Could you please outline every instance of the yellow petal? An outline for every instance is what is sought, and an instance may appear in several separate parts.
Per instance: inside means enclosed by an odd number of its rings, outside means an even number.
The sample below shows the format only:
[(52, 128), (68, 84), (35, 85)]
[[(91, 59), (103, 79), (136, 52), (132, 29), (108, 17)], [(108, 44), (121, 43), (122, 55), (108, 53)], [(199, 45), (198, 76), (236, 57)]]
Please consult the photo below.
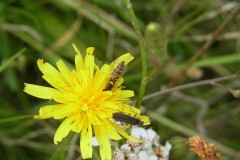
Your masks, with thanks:
[(116, 129), (118, 133), (122, 135), (124, 137), (128, 139), (136, 142), (140, 142), (140, 140), (136, 138), (131, 136), (124, 131), (126, 130), (124, 130), (119, 126), (113, 123), (110, 124)]
[(64, 104), (62, 105), (63, 107), (53, 112), (52, 115), (54, 119), (61, 119), (70, 115), (75, 112), (79, 110), (79, 106), (75, 104), (66, 104), (64, 105)]
[[(98, 101), (97, 100), (97, 104), (100, 104), (109, 100), (106, 100), (111, 97), (112, 93), (111, 91), (106, 91), (104, 92), (98, 92), (96, 93), (95, 91), (95, 97)], [(94, 95), (94, 92), (91, 93)]]
[(54, 143), (57, 144), (62, 141), (62, 139), (66, 137), (69, 133), (70, 132), (71, 124), (74, 118), (75, 117), (69, 117), (65, 119), (58, 128), (55, 134), (54, 139)]
[(94, 128), (94, 132), (97, 140), (99, 144), (100, 151), (100, 155), (102, 160), (111, 160), (112, 156), (111, 148), (109, 140), (107, 135), (106, 134), (104, 129), (103, 126), (97, 125), (98, 126), (93, 126)]
[(119, 109), (119, 107), (116, 103), (109, 101), (106, 101), (102, 102), (99, 106), (99, 108), (104, 108), (109, 109), (107, 108), (111, 109), (115, 109), (115, 110)]
[(72, 44), (74, 48), (74, 49), (77, 53), (78, 55), (82, 55), (80, 51), (74, 43)]
[(57, 66), (62, 76), (70, 87), (71, 85), (73, 89), (76, 83), (77, 82), (71, 74), (71, 73), (65, 64), (62, 60), (60, 60), (57, 62)]
[(115, 95), (118, 96), (119, 99), (123, 99), (127, 98), (132, 97), (134, 96), (134, 92), (130, 90), (122, 90)]
[(86, 116), (80, 113), (79, 112), (76, 116), (75, 114), (75, 120), (72, 124), (71, 126), (71, 130), (75, 132), (80, 133), (81, 129), (82, 131), (83, 124), (87, 123), (85, 122), (86, 118)]
[(143, 123), (143, 125), (149, 125), (150, 124), (150, 120), (149, 117), (145, 116), (141, 116), (143, 115), (136, 117), (141, 120)]
[(39, 59), (37, 63), (39, 68), (44, 75), (43, 76), (43, 77), (49, 84), (58, 89), (62, 91), (64, 91), (68, 90), (69, 87), (67, 86), (70, 86), (58, 70), (53, 67), (53, 66), (48, 63), (44, 63), (42, 59)]
[(119, 140), (123, 138), (116, 132), (116, 131), (114, 127), (110, 124), (108, 123), (110, 122), (106, 123), (105, 123), (103, 127), (104, 128), (106, 133), (110, 138), (114, 140)]
[(121, 62), (124, 61), (125, 65), (126, 66), (129, 62), (133, 60), (135, 58), (129, 53), (127, 53), (123, 55), (118, 58), (113, 62), (111, 64), (112, 67), (113, 65), (116, 66)]
[(80, 77), (80, 71), (84, 69), (84, 63), (82, 55), (80, 51), (76, 46), (74, 43), (73, 46), (77, 54), (75, 57), (75, 65), (78, 77)]
[(97, 114), (96, 116), (96, 111), (90, 110), (88, 110), (87, 113), (88, 118), (91, 124), (94, 125), (98, 125), (102, 123), (98, 116)]
[(33, 96), (44, 99), (51, 99), (55, 96), (54, 95), (58, 93), (59, 91), (53, 88), (36, 85), (30, 84), (25, 83), (25, 85), (24, 92), (25, 92)]
[(83, 158), (83, 159), (87, 159), (92, 157), (92, 147), (91, 143), (92, 139), (92, 127), (89, 121), (87, 119), (83, 125), (82, 132), (81, 131), (80, 147), (81, 154)]
[(44, 119), (52, 117), (54, 112), (55, 112), (63, 108), (64, 105), (60, 104), (55, 104), (57, 105), (49, 105), (41, 107), (39, 111), (39, 114), (34, 116), (34, 118), (39, 119)]
[(126, 114), (130, 115), (131, 116), (135, 116), (140, 115), (140, 110), (134, 107), (127, 104), (121, 104), (120, 107), (121, 111), (125, 113)]
[(66, 85), (65, 81), (59, 80), (58, 77), (54, 76), (56, 75), (50, 74), (46, 74), (41, 77), (46, 81), (52, 86), (57, 89), (62, 91), (66, 91), (69, 90), (65, 87)]
[[(80, 71), (80, 83), (84, 88), (89, 85), (88, 83), (89, 83), (89, 80), (88, 77), (86, 73), (84, 70), (82, 70)], [(82, 92), (85, 92), (84, 90), (82, 90)], [(84, 89), (82, 88), (82, 89)]]
[(110, 66), (108, 64), (104, 64), (99, 71), (99, 76), (106, 75), (110, 70)]
[(95, 115), (99, 117), (99, 119), (105, 119), (113, 116), (112, 115), (115, 111), (116, 113), (116, 110), (110, 109), (100, 109), (95, 111)]
[(57, 69), (52, 66), (52, 65), (48, 63), (44, 63), (43, 59), (39, 59), (37, 62), (37, 64), (40, 70), (43, 74), (51, 74), (56, 76), (56, 79), (57, 77), (60, 81), (62, 79), (61, 75)]
[(111, 75), (111, 73), (107, 70), (109, 70), (109, 66), (108, 65), (104, 65), (101, 69), (96, 71), (94, 78), (93, 84), (93, 88), (92, 92), (96, 92), (100, 90), (102, 90), (106, 87), (107, 79), (109, 79)]
[(95, 63), (94, 62), (94, 56), (87, 54), (85, 57), (85, 70), (87, 74), (87, 75), (89, 78), (93, 78), (94, 70)]
[(93, 55), (93, 53), (95, 49), (94, 47), (89, 47), (86, 49), (86, 53), (89, 55)]
[(84, 64), (83, 60), (82, 55), (76, 55), (75, 58), (75, 64), (78, 77), (79, 82), (81, 79), (80, 75), (79, 74), (80, 71), (84, 69)]
[(107, 100), (111, 100), (114, 101), (116, 99), (121, 99), (122, 101), (126, 101), (124, 102), (131, 100), (129, 98), (134, 96), (134, 92), (130, 90), (122, 90), (118, 88), (119, 89), (113, 90), (112, 89), (113, 95)]
[(75, 103), (79, 101), (79, 95), (73, 93), (65, 92), (59, 92), (55, 94), (53, 98), (56, 102), (60, 103), (64, 103), (68, 104), (71, 103)]

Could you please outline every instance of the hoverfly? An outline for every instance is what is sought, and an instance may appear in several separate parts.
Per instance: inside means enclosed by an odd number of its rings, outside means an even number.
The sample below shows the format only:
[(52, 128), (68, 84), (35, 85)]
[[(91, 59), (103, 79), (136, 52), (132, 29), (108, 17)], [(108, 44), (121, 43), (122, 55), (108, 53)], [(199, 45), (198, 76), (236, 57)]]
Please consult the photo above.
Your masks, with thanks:
[(117, 112), (113, 113), (113, 114), (112, 118), (116, 120), (117, 121), (118, 121), (131, 124), (132, 125), (143, 125), (143, 122), (137, 118), (135, 117), (133, 117), (129, 115), (125, 114), (122, 112)]
[(106, 91), (107, 90), (111, 90), (114, 86), (115, 84), (122, 75), (123, 73), (124, 67), (124, 63), (126, 62), (122, 61), (116, 66), (117, 67), (113, 70), (112, 75), (112, 76), (108, 82), (104, 90)]

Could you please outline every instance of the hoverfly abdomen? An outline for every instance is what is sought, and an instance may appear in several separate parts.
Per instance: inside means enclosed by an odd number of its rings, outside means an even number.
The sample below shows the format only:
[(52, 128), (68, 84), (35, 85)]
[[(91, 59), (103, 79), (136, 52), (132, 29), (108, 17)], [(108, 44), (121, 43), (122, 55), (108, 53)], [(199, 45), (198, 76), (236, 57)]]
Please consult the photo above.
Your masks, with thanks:
[(116, 66), (117, 67), (113, 70), (112, 75), (106, 86), (104, 90), (106, 91), (107, 90), (111, 90), (114, 86), (115, 84), (122, 75), (123, 73), (124, 67), (124, 63), (126, 62), (122, 61)]

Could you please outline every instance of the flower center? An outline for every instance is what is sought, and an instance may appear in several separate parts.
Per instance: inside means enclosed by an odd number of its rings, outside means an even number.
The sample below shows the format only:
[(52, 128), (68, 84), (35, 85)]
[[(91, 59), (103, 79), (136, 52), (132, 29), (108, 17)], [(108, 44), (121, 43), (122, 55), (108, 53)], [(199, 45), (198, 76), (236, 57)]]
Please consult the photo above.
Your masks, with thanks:
[(90, 96), (92, 97), (85, 97), (82, 99), (83, 103), (82, 107), (82, 111), (87, 111), (88, 109), (92, 109), (95, 105), (96, 107), (95, 100), (96, 100), (95, 96)]
[(85, 102), (83, 106), (82, 105), (82, 110), (85, 111), (89, 110), (88, 109), (88, 106)]
[(88, 103), (89, 104), (94, 104), (95, 98), (95, 96), (93, 96), (89, 98)]

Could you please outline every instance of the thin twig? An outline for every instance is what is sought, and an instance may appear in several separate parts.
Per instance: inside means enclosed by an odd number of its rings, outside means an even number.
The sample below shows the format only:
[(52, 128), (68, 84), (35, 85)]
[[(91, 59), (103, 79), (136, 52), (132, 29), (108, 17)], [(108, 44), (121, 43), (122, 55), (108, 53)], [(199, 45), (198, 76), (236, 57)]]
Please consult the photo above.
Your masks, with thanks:
[(172, 80), (168, 85), (168, 87), (170, 87), (175, 86), (178, 82), (182, 80), (184, 76), (187, 71), (195, 62), (195, 61), (199, 59), (202, 55), (213, 43), (218, 37), (225, 29), (232, 20), (236, 17), (240, 10), (240, 5), (238, 5), (229, 16), (216, 30), (213, 34), (211, 38), (207, 40), (204, 44), (194, 55), (179, 74), (173, 79)]
[[(184, 42), (189, 41), (201, 42), (211, 39), (212, 35), (213, 34), (207, 34), (205, 35), (199, 35), (183, 36), (177, 37), (173, 40), (175, 41), (179, 42), (178, 41)], [(240, 38), (240, 32), (236, 31), (232, 31), (234, 32), (228, 32), (223, 34), (216, 39), (216, 41), (222, 41), (231, 40), (235, 40)]]
[(137, 38), (132, 29), (127, 25), (121, 21), (104, 10), (92, 4), (88, 1), (83, 1), (65, 0), (61, 0), (64, 4), (74, 9), (78, 14), (82, 15), (91, 21), (95, 23), (107, 31), (110, 32), (116, 31), (124, 35), (133, 40), (136, 40)]
[(210, 84), (211, 85), (216, 82), (223, 81), (231, 79), (238, 77), (239, 77), (239, 73), (235, 74), (229, 76), (217, 78), (201, 81), (187, 84), (179, 86), (172, 88), (159, 91), (148, 95), (143, 98), (143, 100), (147, 100), (151, 98), (153, 98), (160, 95), (169, 93), (174, 91), (181, 90), (194, 87)]
[(146, 44), (145, 42), (139, 26), (134, 12), (131, 4), (130, 0), (123, 0), (124, 4), (125, 4), (128, 11), (128, 13), (131, 19), (132, 23), (137, 35), (139, 43), (140, 51), (141, 51), (142, 69), (141, 83), (140, 85), (138, 97), (135, 106), (136, 108), (140, 108), (140, 107), (145, 90), (147, 82), (147, 56), (145, 48)]

